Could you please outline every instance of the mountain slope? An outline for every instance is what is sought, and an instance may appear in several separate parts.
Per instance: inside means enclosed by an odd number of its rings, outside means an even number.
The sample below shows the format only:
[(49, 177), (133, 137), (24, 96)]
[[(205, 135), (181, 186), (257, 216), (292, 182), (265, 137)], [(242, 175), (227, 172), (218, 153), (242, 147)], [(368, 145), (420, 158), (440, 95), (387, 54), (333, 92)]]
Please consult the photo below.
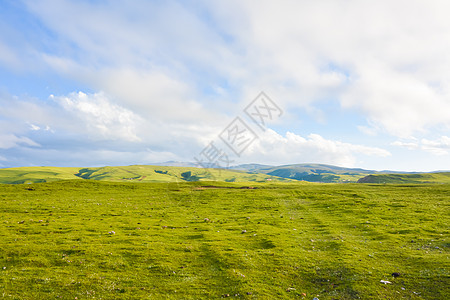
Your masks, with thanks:
[(45, 167), (31, 167), (0, 169), (0, 183), (17, 184), (28, 183), (47, 182), (72, 179), (81, 180), (85, 179), (94, 180), (120, 182), (164, 182), (197, 181), (249, 182), (264, 182), (269, 180), (278, 181), (300, 181), (334, 183), (354, 182), (363, 183), (388, 183), (399, 184), (422, 183), (450, 183), (450, 172), (416, 173), (390, 173), (351, 168), (345, 168), (320, 164), (301, 164), (278, 166), (272, 166), (256, 164), (247, 164), (225, 169), (207, 169), (192, 167), (184, 167), (149, 165), (118, 166), (112, 167), (81, 168)]
[(0, 169), (0, 183), (16, 184), (27, 183), (46, 182), (71, 179), (76, 179), (80, 180), (84, 179), (119, 182), (165, 182), (188, 181), (214, 181), (237, 182), (247, 182), (252, 181), (263, 182), (268, 180), (281, 181), (291, 181), (287, 179), (268, 174), (252, 173), (243, 171), (218, 169), (206, 169), (190, 167), (177, 167), (157, 166), (135, 165), (133, 166), (101, 167), (95, 168), (73, 168), (51, 167), (30, 167), (7, 169)]
[(49, 182), (63, 180), (78, 179), (82, 179), (74, 175), (78, 172), (78, 168), (50, 167), (23, 167), (19, 168), (0, 169), (0, 183), (19, 184), (26, 183)]
[(382, 171), (367, 170), (358, 168), (347, 168), (323, 164), (296, 164), (280, 166), (272, 166), (253, 164), (246, 164), (238, 166), (232, 168), (236, 169), (243, 170), (286, 178), (303, 181), (313, 182), (340, 183), (356, 182), (361, 183), (396, 183), (400, 184), (417, 183), (450, 183), (449, 171), (444, 171), (425, 173), (410, 172)]
[(427, 173), (405, 174), (377, 174), (369, 175), (358, 180), (357, 183), (378, 183), (385, 184), (383, 183), (394, 184), (406, 184), (429, 183), (450, 183), (450, 172), (434, 172), (432, 173)]
[(362, 177), (372, 174), (378, 173), (377, 171), (360, 169), (358, 168), (346, 168), (322, 164), (296, 164), (280, 166), (271, 166), (252, 164), (247, 164), (234, 167), (236, 169), (246, 170), (250, 172), (254, 172), (263, 173), (269, 175), (303, 181), (318, 182), (325, 182), (329, 183), (338, 182), (357, 182)]

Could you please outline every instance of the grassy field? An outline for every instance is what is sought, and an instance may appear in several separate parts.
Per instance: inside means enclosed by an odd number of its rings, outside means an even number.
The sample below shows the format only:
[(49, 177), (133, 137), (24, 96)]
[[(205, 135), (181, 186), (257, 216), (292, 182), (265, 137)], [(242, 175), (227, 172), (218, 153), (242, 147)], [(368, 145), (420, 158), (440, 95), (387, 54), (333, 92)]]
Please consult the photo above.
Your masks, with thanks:
[[(449, 243), (448, 238), (450, 185), (381, 185), (353, 184), (184, 182), (180, 183), (116, 183), (86, 180), (70, 180), (26, 185), (0, 185), (0, 297), (7, 299), (218, 299), (222, 298), (265, 299), (295, 298), (302, 299), (449, 299)], [(384, 285), (381, 280), (392, 282)], [(393, 272), (400, 274), (394, 279)]]

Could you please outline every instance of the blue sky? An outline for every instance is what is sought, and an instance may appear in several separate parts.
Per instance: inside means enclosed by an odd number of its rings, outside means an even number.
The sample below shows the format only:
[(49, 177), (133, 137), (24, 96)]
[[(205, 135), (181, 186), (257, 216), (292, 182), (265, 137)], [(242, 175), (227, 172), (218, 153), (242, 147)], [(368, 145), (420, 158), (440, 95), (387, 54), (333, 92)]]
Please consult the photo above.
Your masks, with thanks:
[[(0, 0), (0, 167), (39, 166), (91, 166), (145, 164), (168, 161), (192, 161), (212, 142), (235, 163), (265, 163), (269, 164), (322, 163), (379, 170), (428, 171), (450, 170), (450, 20), (447, 15), (450, 5), (449, 1), (220, 1), (94, 1), (42, 0), (24, 1)], [(218, 136), (239, 115), (258, 137), (237, 157)], [(282, 115), (269, 121), (264, 131), (245, 117), (244, 109), (263, 91), (284, 111)]]

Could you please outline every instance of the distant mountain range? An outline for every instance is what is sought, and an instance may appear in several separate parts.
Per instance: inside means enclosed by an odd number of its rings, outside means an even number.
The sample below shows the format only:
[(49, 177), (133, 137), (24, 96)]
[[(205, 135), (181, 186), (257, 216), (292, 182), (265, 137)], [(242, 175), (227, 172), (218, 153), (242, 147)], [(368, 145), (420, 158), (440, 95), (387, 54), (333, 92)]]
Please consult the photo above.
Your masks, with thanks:
[(446, 171), (439, 171), (427, 173), (413, 172), (383, 171), (366, 170), (359, 168), (347, 168), (323, 164), (297, 164), (278, 166), (274, 166), (255, 164), (246, 164), (232, 167), (233, 169), (257, 173), (261, 173), (274, 176), (302, 181), (332, 183), (349, 183), (351, 182), (364, 183), (445, 183), (450, 182), (450, 172)]
[(362, 177), (371, 174), (378, 173), (374, 171), (359, 169), (353, 169), (321, 164), (298, 164), (279, 166), (272, 166), (253, 164), (247, 164), (234, 167), (232, 168), (234, 169), (257, 173), (261, 173), (274, 176), (302, 181), (317, 182), (355, 182)]
[(382, 171), (366, 170), (358, 168), (346, 168), (322, 164), (297, 164), (278, 166), (255, 164), (242, 164), (225, 169), (221, 169), (214, 165), (210, 165), (208, 169), (201, 168), (195, 163), (170, 161), (163, 163), (155, 163), (151, 165), (118, 166), (110, 167), (86, 168), (44, 167), (29, 167), (0, 169), (0, 183), (18, 184), (44, 182), (74, 179), (82, 179), (123, 182), (166, 182), (199, 181), (252, 182), (250, 181), (261, 182), (271, 181), (278, 182), (293, 182), (298, 181), (334, 183), (450, 183), (450, 172), (436, 172), (426, 173)]

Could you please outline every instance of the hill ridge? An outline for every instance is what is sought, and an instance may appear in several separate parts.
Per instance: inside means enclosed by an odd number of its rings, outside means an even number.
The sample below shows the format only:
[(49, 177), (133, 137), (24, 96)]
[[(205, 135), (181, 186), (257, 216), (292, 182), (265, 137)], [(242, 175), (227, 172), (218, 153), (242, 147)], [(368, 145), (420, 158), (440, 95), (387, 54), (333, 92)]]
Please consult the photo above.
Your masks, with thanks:
[(276, 166), (257, 164), (244, 164), (231, 167), (227, 169), (213, 168), (206, 169), (197, 167), (187, 166), (140, 165), (120, 166), (86, 167), (30, 167), (8, 168), (0, 169), (0, 183), (15, 184), (46, 182), (64, 180), (94, 180), (120, 182), (177, 182), (200, 181), (244, 182), (289, 181), (300, 181), (330, 183), (391, 183), (395, 184), (402, 183), (450, 183), (450, 172), (430, 172), (426, 173), (414, 172), (385, 172), (369, 170), (358, 168), (347, 168), (330, 165), (308, 163), (310, 164), (296, 164)]

